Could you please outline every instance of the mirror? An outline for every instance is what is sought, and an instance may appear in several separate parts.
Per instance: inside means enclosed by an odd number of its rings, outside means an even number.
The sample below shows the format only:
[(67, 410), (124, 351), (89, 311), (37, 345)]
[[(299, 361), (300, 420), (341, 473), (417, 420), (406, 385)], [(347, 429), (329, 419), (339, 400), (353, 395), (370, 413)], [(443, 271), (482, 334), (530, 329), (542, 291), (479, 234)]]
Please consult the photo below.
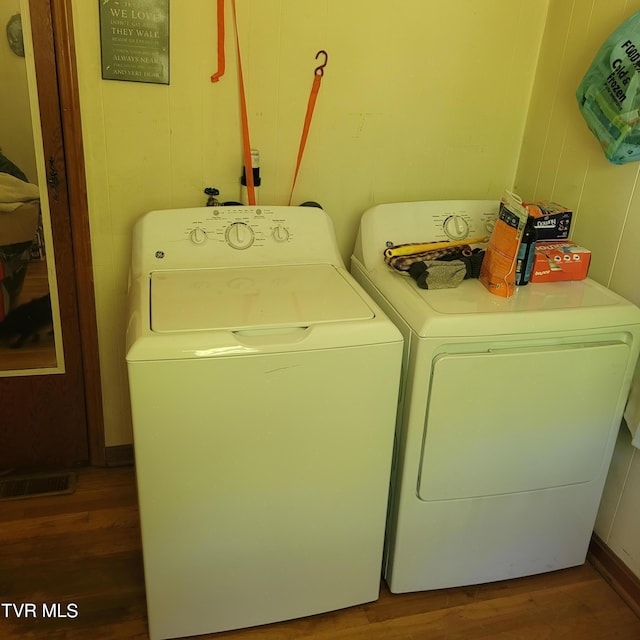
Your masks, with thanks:
[(0, 45), (0, 85), (3, 89), (3, 98), (0, 108), (0, 376), (58, 372), (59, 363), (56, 346), (60, 338), (58, 314), (52, 314), (52, 307), (57, 310), (55, 290), (55, 271), (53, 267), (53, 250), (48, 213), (47, 190), (41, 186), (45, 183), (44, 163), (39, 134), (40, 129), (35, 86), (35, 73), (27, 45), (27, 57), (19, 39), (28, 35), (28, 26), (23, 30), (19, 0), (6, 0), (0, 4), (0, 21), (7, 36)]

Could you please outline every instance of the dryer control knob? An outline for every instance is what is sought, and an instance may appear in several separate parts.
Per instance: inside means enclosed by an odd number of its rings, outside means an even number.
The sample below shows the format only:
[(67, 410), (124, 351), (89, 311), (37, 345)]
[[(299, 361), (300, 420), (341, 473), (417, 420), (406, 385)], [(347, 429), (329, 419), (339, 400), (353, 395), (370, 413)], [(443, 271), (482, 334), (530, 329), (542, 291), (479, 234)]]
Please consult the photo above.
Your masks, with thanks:
[(206, 242), (207, 238), (207, 234), (206, 230), (200, 227), (195, 227), (190, 231), (189, 237), (192, 243), (197, 244), (202, 244)]
[(272, 236), (275, 241), (280, 242), (285, 242), (289, 239), (290, 235), (289, 231), (284, 225), (278, 225), (272, 229)]
[(460, 215), (455, 214), (447, 217), (444, 222), (443, 229), (446, 235), (452, 240), (461, 240), (467, 237), (469, 232), (469, 223)]

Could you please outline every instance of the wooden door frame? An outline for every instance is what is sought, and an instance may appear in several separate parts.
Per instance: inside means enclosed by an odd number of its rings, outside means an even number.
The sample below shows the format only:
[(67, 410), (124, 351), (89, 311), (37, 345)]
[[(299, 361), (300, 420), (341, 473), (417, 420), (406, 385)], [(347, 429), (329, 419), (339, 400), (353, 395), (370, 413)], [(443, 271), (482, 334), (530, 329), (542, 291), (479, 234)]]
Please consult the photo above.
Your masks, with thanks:
[(87, 427), (89, 447), (89, 460), (92, 465), (104, 466), (106, 461), (103, 412), (95, 300), (84, 154), (75, 50), (71, 0), (49, 0), (51, 10), (63, 139), (73, 253), (84, 380)]

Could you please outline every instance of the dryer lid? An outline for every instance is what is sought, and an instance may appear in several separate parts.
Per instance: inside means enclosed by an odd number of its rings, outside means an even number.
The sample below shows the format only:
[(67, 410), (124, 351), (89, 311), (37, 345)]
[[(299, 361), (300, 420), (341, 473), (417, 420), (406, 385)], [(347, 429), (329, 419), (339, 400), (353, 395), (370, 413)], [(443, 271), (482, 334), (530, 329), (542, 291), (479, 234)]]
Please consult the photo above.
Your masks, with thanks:
[(519, 287), (510, 299), (491, 295), (477, 279), (465, 280), (455, 289), (421, 290), (410, 277), (398, 274), (385, 266), (370, 273), (372, 284), (417, 336), (428, 338), (510, 335), (555, 331), (573, 331), (617, 327), (625, 325), (640, 326), (640, 309), (612, 291), (592, 280), (540, 283)]
[(160, 333), (224, 329), (228, 330), (304, 326), (320, 323), (370, 319), (374, 317), (373, 311), (341, 272), (331, 264), (310, 265), (158, 271), (152, 272), (150, 286), (150, 318), (152, 331)]

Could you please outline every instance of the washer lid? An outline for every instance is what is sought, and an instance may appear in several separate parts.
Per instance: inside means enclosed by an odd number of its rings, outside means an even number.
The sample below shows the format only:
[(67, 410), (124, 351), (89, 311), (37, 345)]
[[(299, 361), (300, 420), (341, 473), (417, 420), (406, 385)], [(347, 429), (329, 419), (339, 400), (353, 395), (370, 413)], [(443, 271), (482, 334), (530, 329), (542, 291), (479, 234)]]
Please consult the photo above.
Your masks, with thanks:
[(219, 329), (233, 330), (264, 327), (308, 326), (312, 324), (342, 321), (371, 319), (375, 314), (342, 273), (331, 264), (163, 271), (152, 272), (150, 286), (150, 311), (151, 329), (155, 332), (201, 331)]

